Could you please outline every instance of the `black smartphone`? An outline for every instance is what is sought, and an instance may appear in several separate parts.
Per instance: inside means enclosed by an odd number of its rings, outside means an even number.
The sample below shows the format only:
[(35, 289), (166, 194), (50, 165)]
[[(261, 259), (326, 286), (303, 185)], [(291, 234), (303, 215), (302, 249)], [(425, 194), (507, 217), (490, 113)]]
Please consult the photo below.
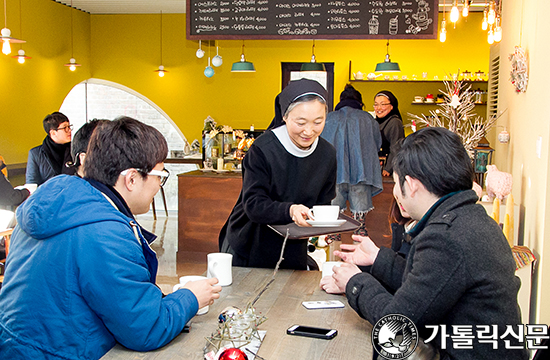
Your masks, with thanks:
[(287, 334), (292, 335), (302, 336), (323, 339), (330, 339), (334, 338), (337, 334), (337, 330), (333, 329), (320, 328), (307, 326), (298, 325), (294, 325), (287, 329)]

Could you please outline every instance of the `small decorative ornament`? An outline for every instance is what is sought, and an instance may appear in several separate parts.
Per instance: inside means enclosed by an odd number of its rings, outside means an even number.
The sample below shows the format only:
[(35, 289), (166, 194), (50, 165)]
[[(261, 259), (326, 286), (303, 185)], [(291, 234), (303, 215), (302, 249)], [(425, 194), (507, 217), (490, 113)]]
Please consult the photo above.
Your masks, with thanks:
[(510, 80), (515, 87), (516, 92), (525, 92), (527, 87), (528, 80), (528, 76), (527, 72), (528, 68), (528, 63), (525, 51), (522, 47), (516, 45), (514, 53), (509, 55), (509, 60), (511, 61), (511, 65)]
[(221, 353), (218, 359), (221, 360), (248, 360), (248, 356), (245, 353), (245, 352), (237, 348), (228, 348)]
[(510, 139), (510, 135), (506, 130), (501, 131), (498, 135), (498, 139), (500, 143), (508, 143)]

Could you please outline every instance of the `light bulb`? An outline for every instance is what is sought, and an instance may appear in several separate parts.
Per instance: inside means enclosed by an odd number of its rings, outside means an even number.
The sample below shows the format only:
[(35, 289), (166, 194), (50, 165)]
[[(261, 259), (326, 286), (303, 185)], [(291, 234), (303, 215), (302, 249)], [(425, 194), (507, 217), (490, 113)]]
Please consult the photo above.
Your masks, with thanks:
[(487, 30), (488, 26), (487, 19), (487, 9), (485, 9), (484, 12), (483, 20), (482, 25), (482, 29), (483, 31)]
[(490, 31), (489, 29), (488, 36), (487, 40), (489, 44), (493, 44), (494, 42), (494, 34), (492, 28)]
[(459, 11), (456, 2), (456, 0), (451, 10), (450, 17), (450, 21), (454, 23), (455, 23), (458, 21), (459, 17)]
[(446, 29), (444, 28), (442, 28), (440, 32), (440, 34), (439, 39), (441, 43), (442, 41), (442, 43), (446, 41)]
[(466, 0), (463, 7), (462, 14), (463, 17), (467, 17), (469, 14), (469, 7), (468, 0)]
[(164, 77), (165, 73), (164, 75), (164, 71), (158, 71), (159, 78), (160, 77)]
[(441, 24), (441, 28), (439, 38), (440, 42), (445, 42), (446, 40), (446, 21), (444, 20), (442, 20)]
[(23, 56), (18, 56), (18, 61), (20, 64), (24, 64), (25, 62), (25, 57)]
[(70, 71), (75, 71), (76, 70), (76, 66), (74, 65), (70, 65), (69, 67)]
[(498, 25), (495, 29), (494, 34), (494, 41), (496, 42), (500, 42), (502, 39), (502, 28), (499, 26)]
[(488, 24), (492, 25), (493, 24), (494, 24), (496, 17), (496, 13), (494, 5), (494, 1), (493, 3), (492, 1), (488, 12), (487, 19)]
[(9, 39), (3, 39), (2, 53), (6, 54), (4, 55), (9, 55), (11, 52), (11, 48), (10, 44)]

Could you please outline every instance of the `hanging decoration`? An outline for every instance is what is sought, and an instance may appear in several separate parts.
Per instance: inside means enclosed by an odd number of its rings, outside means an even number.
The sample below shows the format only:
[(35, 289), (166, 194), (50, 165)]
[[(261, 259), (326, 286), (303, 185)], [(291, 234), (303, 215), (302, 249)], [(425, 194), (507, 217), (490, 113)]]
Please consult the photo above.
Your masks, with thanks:
[(216, 67), (218, 67), (222, 65), (223, 61), (222, 57), (219, 54), (218, 44), (216, 42), (216, 54), (212, 59), (212, 65)]
[(526, 56), (525, 51), (521, 46), (516, 46), (514, 52), (508, 56), (511, 63), (510, 81), (514, 85), (516, 92), (526, 92), (528, 81), (528, 61)]
[(202, 49), (201, 46), (201, 40), (199, 40), (199, 49), (197, 49), (196, 53), (196, 57), (200, 59), (200, 58), (204, 57), (205, 53)]
[(437, 110), (430, 110), (429, 117), (423, 114), (420, 116), (409, 113), (409, 117), (417, 126), (420, 125), (446, 128), (459, 135), (465, 148), (472, 159), (474, 158), (474, 150), (480, 141), (495, 124), (498, 117), (494, 115), (486, 119), (476, 114), (474, 110), (475, 104), (475, 94), (471, 89), (471, 85), (458, 80), (453, 82), (445, 81), (446, 91), (440, 90), (444, 97), (444, 103), (437, 105), (441, 108)]

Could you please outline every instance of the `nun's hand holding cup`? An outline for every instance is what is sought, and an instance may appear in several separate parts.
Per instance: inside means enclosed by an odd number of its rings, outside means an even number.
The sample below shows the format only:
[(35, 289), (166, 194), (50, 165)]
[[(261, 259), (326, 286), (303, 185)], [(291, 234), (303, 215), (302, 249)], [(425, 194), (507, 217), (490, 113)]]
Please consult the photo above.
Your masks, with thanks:
[(305, 221), (309, 219), (309, 208), (303, 205), (299, 204), (294, 204), (290, 206), (290, 210), (289, 210), (292, 221), (296, 223), (299, 226), (306, 227), (310, 227), (312, 226)]
[(369, 266), (373, 264), (377, 256), (380, 249), (374, 243), (368, 236), (366, 238), (365, 236), (353, 235), (352, 239), (360, 244), (354, 245), (341, 244), (340, 249), (345, 251), (334, 251), (334, 255), (338, 256), (345, 262), (351, 264), (363, 266)]

